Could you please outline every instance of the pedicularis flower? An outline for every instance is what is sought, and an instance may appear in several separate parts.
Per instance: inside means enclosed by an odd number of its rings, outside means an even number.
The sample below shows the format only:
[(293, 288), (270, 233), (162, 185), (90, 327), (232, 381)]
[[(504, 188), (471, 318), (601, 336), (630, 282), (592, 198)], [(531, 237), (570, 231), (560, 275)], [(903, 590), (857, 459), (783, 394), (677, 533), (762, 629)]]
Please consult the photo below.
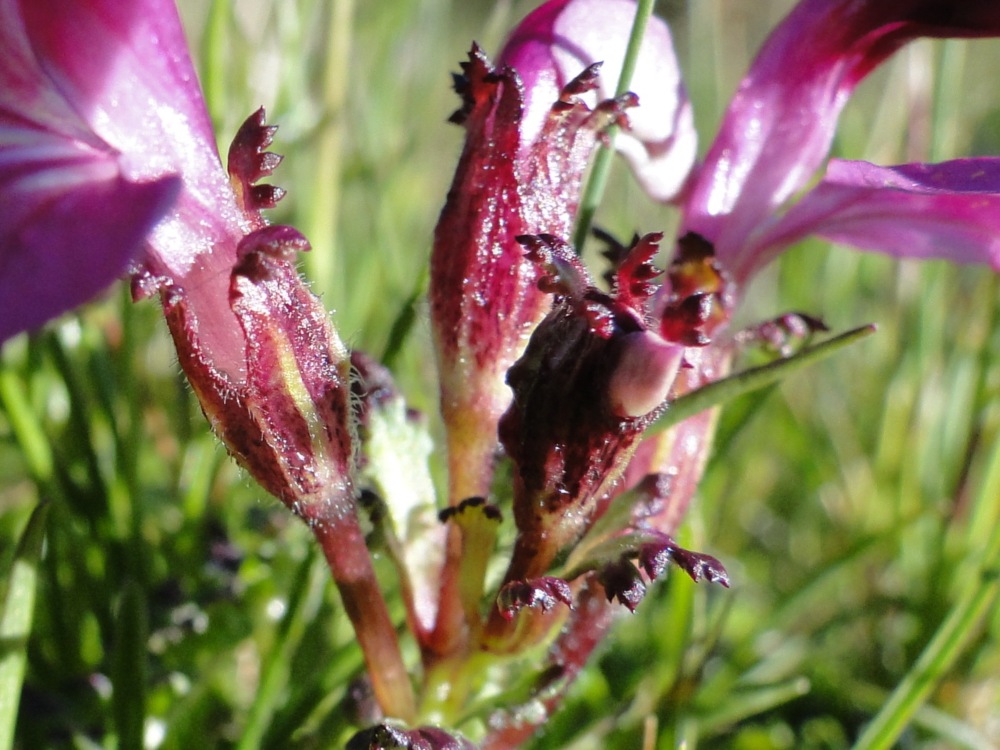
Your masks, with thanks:
[(998, 197), (1000, 170), (996, 159), (968, 159), (934, 165), (918, 164), (884, 168), (858, 161), (831, 160), (822, 181), (783, 212), (791, 197), (809, 182), (828, 154), (839, 114), (855, 86), (880, 63), (907, 42), (919, 37), (990, 37), (1000, 32), (1000, 5), (986, 0), (947, 2), (943, 0), (806, 0), (797, 6), (767, 40), (727, 110), (718, 135), (696, 175), (693, 189), (683, 205), (685, 227), (712, 242), (719, 262), (741, 283), (783, 248), (809, 234), (901, 257), (939, 257), (961, 262), (981, 262), (1000, 268)]
[[(524, 21), (493, 65), (476, 46), (455, 83), (464, 105), (451, 118), (467, 129), (465, 147), (435, 233), (430, 284), (431, 315), (441, 382), (441, 408), (447, 431), (449, 466), (449, 502), (453, 507), (468, 497), (488, 495), (498, 446), (498, 423), (512, 396), (504, 380), (538, 324), (552, 306), (552, 297), (538, 286), (548, 272), (527, 257), (518, 237), (533, 235), (568, 237), (576, 210), (582, 176), (600, 135), (608, 125), (629, 123), (637, 100), (635, 92), (614, 98), (615, 70), (634, 17), (634, 5), (628, 0), (546, 4)], [(672, 196), (693, 160), (695, 143), (690, 107), (678, 76), (667, 26), (656, 19), (644, 39), (639, 68), (639, 99), (648, 91), (667, 95), (650, 97), (657, 105), (646, 109), (620, 147), (644, 183), (656, 186), (660, 197)], [(468, 633), (456, 600), (462, 546), (454, 526), (449, 536), (439, 615), (431, 647), (446, 654), (461, 649)], [(606, 59), (611, 77), (598, 63)]]
[(441, 406), (449, 434), (452, 503), (488, 491), (496, 442), (495, 424), (511, 399), (503, 377), (524, 348), (530, 333), (552, 304), (550, 298), (537, 288), (541, 273), (526, 257), (516, 237), (529, 234), (569, 235), (576, 209), (581, 179), (600, 132), (610, 124), (634, 120), (634, 128), (618, 144), (639, 176), (664, 199), (673, 195), (693, 161), (695, 144), (690, 105), (678, 79), (669, 33), (663, 23), (654, 19), (644, 40), (635, 90), (640, 99), (649, 91), (654, 106), (634, 109), (636, 94), (613, 98), (623, 39), (627, 39), (635, 9), (629, 0), (548, 3), (526, 19), (493, 66), (476, 46), (455, 83), (464, 105), (451, 119), (467, 128), (466, 145), (435, 234), (430, 295), (432, 320), (441, 374)]
[(284, 195), (281, 189), (256, 183), (276, 167), (281, 157), (266, 151), (275, 129), (264, 124), (263, 109), (248, 118), (232, 143), (225, 168), (220, 162), (212, 128), (172, 0), (81, 0), (77, 2), (0, 0), (4, 56), (0, 141), (3, 184), (0, 286), (3, 336), (35, 324), (93, 294), (128, 267), (136, 297), (159, 294), (182, 367), (210, 423), (236, 460), (268, 490), (308, 523), (322, 545), (372, 671), (377, 698), (390, 713), (407, 717), (414, 711), (412, 692), (359, 523), (354, 483), (355, 434), (349, 383), (350, 360), (324, 309), (298, 275), (293, 261), (310, 244), (292, 227), (270, 226), (261, 213)]
[[(457, 435), (446, 406), (457, 391), (471, 402), (491, 393), (485, 414), (494, 415), (509, 396), (496, 386), (503, 371), (513, 399), (498, 423), (500, 439), (514, 466), (514, 514), (518, 534), (498, 605), (479, 642), (488, 650), (515, 651), (551, 632), (517, 617), (542, 619), (563, 602), (576, 604), (550, 654), (551, 667), (573, 675), (605, 624), (595, 587), (633, 607), (643, 588), (633, 558), (648, 576), (660, 570), (649, 561), (672, 559), (693, 574), (726, 581), (715, 560), (676, 548), (669, 539), (698, 482), (712, 430), (712, 415), (700, 415), (664, 435), (641, 442), (642, 431), (675, 397), (727, 373), (737, 340), (726, 328), (747, 280), (783, 249), (810, 233), (900, 257), (935, 257), (1000, 266), (1000, 160), (988, 158), (889, 167), (832, 159), (818, 184), (796, 199), (828, 156), (839, 113), (856, 84), (899, 47), (918, 37), (974, 37), (1000, 34), (1000, 5), (982, 0), (803, 0), (770, 36), (737, 92), (704, 161), (689, 172), (691, 135), (688, 109), (665, 27), (653, 23), (635, 81), (637, 98), (619, 98), (633, 127), (622, 149), (641, 183), (656, 200), (676, 202), (682, 214), (681, 233), (662, 283), (649, 261), (658, 236), (648, 236), (614, 252), (611, 292), (600, 291), (565, 242), (578, 193), (546, 187), (548, 215), (561, 221), (533, 223), (524, 208), (535, 184), (528, 178), (535, 152), (559, 148), (546, 125), (568, 107), (582, 71), (590, 79), (594, 62), (622, 60), (634, 4), (625, 0), (551, 0), (527, 17), (510, 38), (496, 68), (484, 67), (483, 80), (515, 90), (505, 99), (494, 92), (475, 98), (484, 128), (470, 128), (456, 180), (437, 231), (432, 295), (447, 426)], [(609, 532), (598, 523), (612, 505), (628, 502), (633, 510), (617, 536), (621, 560), (600, 557)], [(498, 716), (487, 747), (512, 747), (530, 731), (534, 721)], [(768, 335), (822, 324), (792, 315), (758, 332)], [(498, 268), (517, 269), (520, 287), (492, 282)], [(590, 86), (606, 93), (617, 79), (600, 74)], [(480, 444), (490, 445), (492, 422), (480, 419)], [(552, 308), (538, 302), (538, 289), (553, 294)], [(487, 280), (473, 299), (459, 292)], [(510, 366), (529, 329), (532, 333), (519, 360)], [(505, 144), (501, 169), (493, 168), (499, 144)], [(453, 465), (464, 453), (450, 445)]]

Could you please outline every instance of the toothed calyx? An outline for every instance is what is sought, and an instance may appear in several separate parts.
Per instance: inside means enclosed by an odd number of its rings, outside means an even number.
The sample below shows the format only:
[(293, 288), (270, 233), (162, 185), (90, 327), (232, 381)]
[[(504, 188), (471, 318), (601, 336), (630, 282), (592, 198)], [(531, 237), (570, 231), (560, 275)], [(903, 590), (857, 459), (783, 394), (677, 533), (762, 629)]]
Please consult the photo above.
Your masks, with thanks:
[(508, 620), (512, 619), (517, 612), (526, 607), (548, 612), (561, 603), (571, 608), (573, 600), (571, 588), (567, 582), (555, 577), (546, 576), (522, 581), (512, 581), (501, 588), (497, 598), (497, 607), (501, 615)]
[(266, 113), (262, 106), (246, 119), (237, 132), (228, 151), (227, 168), (233, 188), (247, 215), (259, 217), (261, 210), (273, 208), (286, 193), (282, 188), (268, 184), (260, 185), (255, 184), (261, 179), (272, 174), (282, 160), (283, 156), (266, 150), (272, 141), (278, 127), (266, 125)]

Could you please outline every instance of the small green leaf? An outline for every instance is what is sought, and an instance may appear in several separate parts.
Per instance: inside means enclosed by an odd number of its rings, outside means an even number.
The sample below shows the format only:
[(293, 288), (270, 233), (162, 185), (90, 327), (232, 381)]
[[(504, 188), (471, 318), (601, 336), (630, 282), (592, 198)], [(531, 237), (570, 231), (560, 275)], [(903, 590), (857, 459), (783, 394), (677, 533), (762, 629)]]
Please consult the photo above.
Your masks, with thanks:
[(33, 479), (42, 486), (51, 480), (55, 463), (50, 445), (37, 415), (32, 410), (25, 385), (11, 369), (1, 369), (0, 374), (0, 404), (7, 416), (11, 429), (28, 465), (28, 469)]
[(742, 395), (768, 386), (807, 366), (822, 360), (849, 345), (874, 333), (877, 326), (870, 324), (846, 332), (821, 343), (807, 348), (791, 357), (783, 358), (765, 365), (748, 369), (707, 385), (674, 400), (667, 411), (646, 430), (646, 437), (658, 434), (694, 415)]

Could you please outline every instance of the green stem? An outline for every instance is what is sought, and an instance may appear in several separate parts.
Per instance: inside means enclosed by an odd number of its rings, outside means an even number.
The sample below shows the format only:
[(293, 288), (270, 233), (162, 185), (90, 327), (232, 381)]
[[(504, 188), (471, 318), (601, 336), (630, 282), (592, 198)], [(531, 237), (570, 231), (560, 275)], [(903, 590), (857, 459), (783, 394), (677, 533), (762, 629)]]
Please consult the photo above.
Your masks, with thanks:
[(13, 745), (18, 708), (27, 660), (26, 649), (31, 630), (37, 586), (38, 565), (42, 552), (48, 506), (43, 503), (34, 510), (18, 544), (8, 578), (6, 595), (0, 615), (0, 750), (9, 750)]
[[(598, 150), (582, 197), (573, 238), (573, 244), (578, 253), (582, 253), (582, 249), (591, 227), (595, 213), (604, 193), (609, 178), (614, 149), (614, 142), (619, 128), (612, 126), (606, 132), (607, 141)], [(628, 91), (636, 66), (643, 37), (654, 6), (653, 0), (639, 0), (624, 59), (621, 73), (616, 88), (616, 96), (620, 96)]]

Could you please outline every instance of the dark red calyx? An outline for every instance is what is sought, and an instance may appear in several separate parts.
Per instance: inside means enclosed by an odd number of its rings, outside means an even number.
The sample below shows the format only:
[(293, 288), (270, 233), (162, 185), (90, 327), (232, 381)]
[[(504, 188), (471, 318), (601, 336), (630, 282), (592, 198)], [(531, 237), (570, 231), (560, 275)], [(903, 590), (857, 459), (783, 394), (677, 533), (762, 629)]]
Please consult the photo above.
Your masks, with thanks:
[(460, 63), (461, 73), (452, 73), (453, 90), (462, 98), (462, 106), (448, 117), (448, 121), (454, 124), (464, 124), (477, 105), (492, 96), (493, 90), (500, 78), (482, 48), (474, 42), (469, 53), (469, 59)]
[(512, 581), (502, 587), (497, 598), (497, 607), (503, 617), (509, 621), (520, 609), (527, 607), (548, 612), (561, 602), (572, 609), (572, 592), (568, 583), (560, 578), (546, 576), (522, 581)]
[(637, 237), (625, 252), (613, 277), (613, 294), (619, 302), (637, 310), (643, 310), (647, 302), (659, 286), (652, 281), (663, 273), (652, 261), (658, 250), (663, 234), (658, 232)]
[(227, 160), (227, 170), (237, 195), (241, 199), (244, 210), (250, 215), (259, 215), (260, 210), (273, 208), (286, 192), (282, 189), (272, 185), (255, 185), (259, 180), (271, 174), (281, 162), (283, 156), (266, 150), (271, 144), (278, 127), (265, 124), (266, 114), (262, 106), (243, 122), (229, 148)]
[(634, 563), (625, 556), (615, 561), (604, 566), (597, 571), (597, 579), (604, 589), (609, 602), (616, 599), (633, 613), (646, 594), (646, 587)]
[(709, 555), (688, 550), (679, 545), (670, 537), (664, 534), (657, 534), (657, 539), (646, 542), (640, 546), (638, 556), (639, 565), (650, 578), (654, 579), (662, 575), (670, 562), (686, 572), (696, 582), (704, 580), (722, 585), (728, 588), (730, 584), (728, 572), (719, 560)]

